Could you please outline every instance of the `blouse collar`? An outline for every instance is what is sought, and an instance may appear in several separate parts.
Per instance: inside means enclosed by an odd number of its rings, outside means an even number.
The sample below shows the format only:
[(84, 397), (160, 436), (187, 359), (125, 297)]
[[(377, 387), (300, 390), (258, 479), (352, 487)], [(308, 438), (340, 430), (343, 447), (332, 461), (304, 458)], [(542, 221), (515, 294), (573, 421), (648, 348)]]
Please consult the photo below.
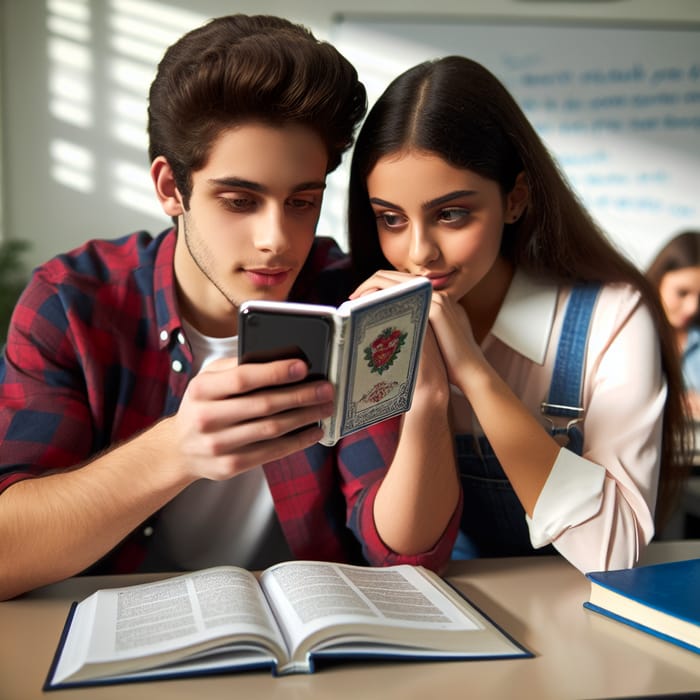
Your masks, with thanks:
[(491, 331), (491, 334), (525, 357), (539, 364), (543, 365), (557, 306), (558, 286), (550, 281), (543, 281), (535, 278), (517, 268)]

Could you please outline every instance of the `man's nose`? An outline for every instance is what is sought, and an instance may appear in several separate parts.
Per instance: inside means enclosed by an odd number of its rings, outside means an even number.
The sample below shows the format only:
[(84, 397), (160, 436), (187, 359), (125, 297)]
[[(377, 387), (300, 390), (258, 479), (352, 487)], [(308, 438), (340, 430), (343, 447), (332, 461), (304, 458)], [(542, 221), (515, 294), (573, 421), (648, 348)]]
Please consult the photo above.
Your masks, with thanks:
[(288, 245), (288, 236), (285, 223), (284, 206), (272, 205), (265, 206), (264, 214), (255, 222), (254, 245), (260, 250), (274, 253), (278, 253), (286, 249)]

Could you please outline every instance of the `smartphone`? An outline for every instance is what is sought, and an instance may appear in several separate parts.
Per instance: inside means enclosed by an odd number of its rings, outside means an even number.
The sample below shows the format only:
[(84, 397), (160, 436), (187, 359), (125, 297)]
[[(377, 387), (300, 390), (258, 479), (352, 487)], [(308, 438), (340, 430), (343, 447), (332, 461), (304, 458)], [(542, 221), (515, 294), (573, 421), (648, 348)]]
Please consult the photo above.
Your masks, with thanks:
[(239, 313), (239, 322), (238, 355), (240, 363), (268, 362), (280, 359), (298, 358), (304, 360), (309, 368), (309, 372), (304, 381), (328, 378), (333, 330), (333, 319), (331, 315), (319, 315), (317, 306), (313, 312), (304, 310), (305, 305), (285, 302), (250, 301), (242, 303)]

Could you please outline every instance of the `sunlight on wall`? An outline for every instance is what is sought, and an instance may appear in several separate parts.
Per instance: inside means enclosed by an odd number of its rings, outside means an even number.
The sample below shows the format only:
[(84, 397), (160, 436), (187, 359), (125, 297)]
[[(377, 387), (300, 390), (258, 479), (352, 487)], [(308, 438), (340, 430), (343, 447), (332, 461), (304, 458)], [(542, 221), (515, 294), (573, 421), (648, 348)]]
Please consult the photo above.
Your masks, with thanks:
[(93, 192), (94, 186), (94, 173), (95, 159), (93, 153), (88, 149), (71, 142), (60, 139), (53, 139), (50, 145), (50, 154), (52, 162), (52, 175), (54, 179), (64, 185), (85, 193)]
[(147, 160), (147, 95), (158, 64), (166, 48), (187, 31), (203, 23), (207, 17), (198, 13), (170, 7), (167, 3), (138, 0), (107, 0), (103, 3), (91, 3), (87, 0), (47, 0), (49, 111), (57, 126), (50, 144), (50, 172), (55, 181), (80, 193), (100, 193), (127, 208), (158, 218), (164, 217), (153, 192)]
[[(91, 77), (93, 66), (90, 44), (92, 37), (90, 22), (91, 14), (87, 0), (50, 0), (47, 4), (48, 51), (49, 67), (48, 77), (49, 85), (49, 112), (56, 120), (82, 130), (93, 126), (93, 96), (91, 86)], [(95, 188), (94, 167), (94, 157), (86, 148), (76, 143), (60, 138), (53, 138), (49, 146), (51, 163), (50, 170), (52, 177), (61, 184), (83, 193), (91, 193)]]
[(91, 33), (89, 24), (90, 18), (90, 10), (86, 0), (49, 0), (47, 24), (49, 31), (48, 41), (50, 112), (56, 118), (83, 128), (92, 125), (92, 95), (90, 87), (90, 76), (93, 68), (90, 47)]
[[(149, 173), (147, 127), (147, 101), (149, 88), (165, 49), (185, 33), (205, 22), (209, 16), (197, 12), (173, 7), (165, 0), (46, 0), (49, 109), (49, 173), (54, 182), (78, 195), (90, 195), (84, 209), (96, 220), (101, 216), (109, 217), (110, 227), (120, 225), (119, 213), (146, 216), (136, 224), (148, 228), (170, 221), (164, 215), (155, 195)], [(332, 236), (347, 248), (345, 216), (349, 153), (340, 167), (330, 175), (317, 230), (319, 234)], [(399, 69), (393, 63), (385, 63), (386, 74), (378, 77), (381, 82)], [(368, 55), (366, 61), (376, 63), (376, 54)]]

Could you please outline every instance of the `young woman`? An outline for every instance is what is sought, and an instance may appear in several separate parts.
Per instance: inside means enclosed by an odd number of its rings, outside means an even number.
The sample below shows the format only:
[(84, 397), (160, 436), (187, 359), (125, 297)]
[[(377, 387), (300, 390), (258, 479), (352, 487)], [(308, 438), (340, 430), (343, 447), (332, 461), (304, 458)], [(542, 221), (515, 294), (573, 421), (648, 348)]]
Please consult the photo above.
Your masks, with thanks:
[[(355, 295), (396, 283), (407, 275), (426, 275), (433, 283), (431, 330), (420, 371), (432, 374), (418, 384), (413, 404), (397, 434), (396, 463), (403, 469), (429, 452), (446, 494), (451, 487), (441, 463), (455, 463), (464, 501), (454, 557), (519, 555), (554, 548), (583, 571), (633, 566), (654, 533), (654, 520), (667, 514), (684, 473), (686, 442), (679, 368), (672, 335), (653, 289), (639, 271), (613, 248), (572, 192), (544, 145), (508, 91), (481, 65), (462, 57), (453, 56), (415, 66), (394, 80), (371, 110), (358, 137), (351, 166), (349, 212), (350, 246), (360, 284)], [(455, 502), (452, 496), (432, 505), (446, 524)], [(406, 533), (398, 526), (386, 544), (401, 551)], [(380, 516), (391, 507), (379, 490), (374, 508)]]
[(667, 242), (657, 254), (647, 271), (647, 277), (657, 289), (667, 317), (673, 329), (678, 350), (681, 356), (683, 376), (688, 406), (695, 421), (700, 421), (700, 231), (687, 230), (680, 233)]

